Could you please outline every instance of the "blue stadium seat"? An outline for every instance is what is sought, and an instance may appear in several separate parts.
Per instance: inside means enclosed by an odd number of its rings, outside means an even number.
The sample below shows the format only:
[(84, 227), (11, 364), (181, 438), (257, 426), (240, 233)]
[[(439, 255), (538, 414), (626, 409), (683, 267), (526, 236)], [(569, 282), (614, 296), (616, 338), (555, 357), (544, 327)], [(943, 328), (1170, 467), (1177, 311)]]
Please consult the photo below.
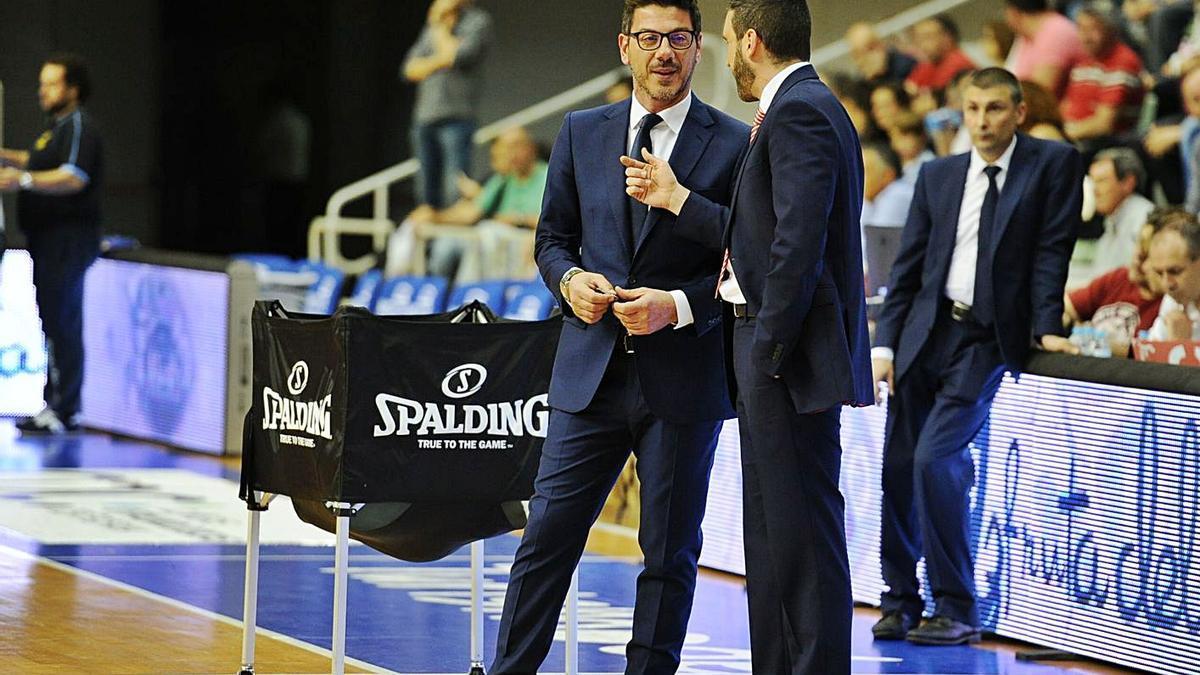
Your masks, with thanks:
[(373, 269), (362, 274), (357, 278), (354, 289), (347, 302), (351, 305), (366, 308), (373, 307), (383, 281), (383, 274), (381, 270)]
[(262, 253), (243, 253), (231, 255), (233, 259), (247, 262), (264, 269), (272, 271), (284, 271), (288, 272), (297, 271), (299, 263), (286, 256), (280, 254)]
[(305, 293), (301, 311), (310, 314), (332, 314), (338, 306), (345, 277), (343, 272), (320, 263), (302, 262), (297, 265), (297, 271), (316, 273), (317, 279), (310, 285)]
[(541, 280), (536, 279), (531, 281), (510, 282), (505, 289), (506, 301), (505, 312), (501, 315), (505, 318), (523, 320), (540, 320), (549, 317), (555, 305), (555, 301), (553, 296)]
[(485, 281), (471, 284), (467, 284), (455, 287), (450, 296), (447, 307), (452, 309), (457, 308), (476, 300), (485, 304), (497, 315), (502, 315), (506, 304), (506, 281)]
[(372, 311), (380, 315), (410, 315), (431, 314), (443, 311), (447, 285), (446, 279), (439, 277), (425, 277), (403, 276), (386, 279), (382, 285)]

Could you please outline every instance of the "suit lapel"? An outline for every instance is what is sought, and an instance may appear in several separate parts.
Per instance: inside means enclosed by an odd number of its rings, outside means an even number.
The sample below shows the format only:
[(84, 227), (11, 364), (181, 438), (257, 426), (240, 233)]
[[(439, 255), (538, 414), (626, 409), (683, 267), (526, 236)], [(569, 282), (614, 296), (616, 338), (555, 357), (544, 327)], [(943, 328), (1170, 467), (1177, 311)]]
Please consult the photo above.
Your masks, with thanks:
[(612, 214), (616, 237), (621, 241), (628, 260), (632, 258), (633, 244), (630, 235), (631, 230), (629, 212), (627, 205), (628, 196), (625, 191), (625, 170), (618, 158), (628, 153), (628, 128), (630, 105), (628, 104), (613, 109), (608, 118), (601, 125), (600, 131), (602, 146), (600, 156), (593, 161), (601, 161), (601, 171), (605, 178), (606, 190), (609, 195), (608, 202)]
[[(938, 215), (933, 221), (932, 245), (929, 252), (936, 256), (938, 268), (942, 271), (940, 284), (944, 285), (955, 246), (959, 216), (969, 170), (971, 154), (967, 153), (956, 158), (954, 163), (948, 168), (946, 177), (949, 199), (939, 200), (940, 207)], [(936, 179), (932, 188), (937, 190)]]
[(1031, 178), (1036, 161), (1037, 147), (1027, 139), (1019, 135), (1009, 165), (1009, 171), (999, 197), (994, 224), (994, 231), (991, 239), (992, 255), (999, 245), (1006, 230)]
[[(669, 163), (680, 185), (688, 185), (691, 174), (709, 143), (713, 135), (710, 128), (714, 121), (706, 106), (693, 96), (692, 104), (675, 144)], [(640, 231), (639, 237), (634, 249), (635, 256), (652, 230), (659, 222), (665, 213), (662, 209), (652, 208), (649, 212), (647, 219)]]

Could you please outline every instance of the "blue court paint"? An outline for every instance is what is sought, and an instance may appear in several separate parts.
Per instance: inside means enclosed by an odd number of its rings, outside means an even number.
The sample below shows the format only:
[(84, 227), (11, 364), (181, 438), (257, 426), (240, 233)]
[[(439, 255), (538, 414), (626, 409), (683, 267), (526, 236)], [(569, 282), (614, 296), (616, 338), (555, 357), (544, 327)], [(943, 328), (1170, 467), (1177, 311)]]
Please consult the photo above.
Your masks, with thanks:
[[(469, 561), (465, 550), (435, 563), (416, 564), (400, 562), (359, 545), (351, 548), (348, 600), (347, 654), (354, 658), (402, 673), (464, 673), (469, 664)], [(202, 544), (160, 545), (41, 544), (0, 528), (1, 543), (233, 618), (241, 618), (244, 551), (242, 546)], [(330, 648), (333, 551), (331, 547), (264, 545), (260, 573), (259, 626), (320, 646)], [(181, 469), (205, 476), (236, 480), (237, 473), (206, 457), (164, 451), (152, 446), (94, 434), (66, 440), (0, 440), (0, 475), (62, 468), (115, 469)], [(631, 562), (586, 555), (581, 572), (580, 668), (585, 672), (618, 673), (624, 669), (623, 646), (628, 636), (638, 566)], [(744, 589), (738, 581), (701, 576), (681, 673), (751, 673)], [(1077, 671), (1016, 662), (1012, 656), (972, 647), (935, 648), (896, 643), (872, 643), (869, 630), (872, 616), (856, 617), (854, 641), (855, 673), (892, 673), (1053, 675)], [(490, 660), (516, 537), (505, 535), (488, 541), (485, 571), (486, 656)], [(562, 672), (564, 642), (556, 641), (544, 670)]]

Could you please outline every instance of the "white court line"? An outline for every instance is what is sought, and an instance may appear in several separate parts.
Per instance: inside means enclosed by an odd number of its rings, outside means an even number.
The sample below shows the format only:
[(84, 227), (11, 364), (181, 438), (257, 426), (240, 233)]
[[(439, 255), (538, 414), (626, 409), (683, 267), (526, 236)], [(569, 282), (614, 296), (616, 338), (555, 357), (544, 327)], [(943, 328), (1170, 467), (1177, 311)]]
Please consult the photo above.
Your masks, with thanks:
[[(0, 543), (0, 550), (15, 557), (40, 563), (51, 568), (115, 588), (145, 598), (157, 601), (178, 609), (191, 612), (221, 623), (243, 630), (244, 626), (242, 621), (192, 605), (85, 570), (80, 569), (42, 556), (34, 555)], [(260, 627), (256, 627), (256, 633), (312, 653), (332, 658), (332, 654), (330, 650)], [(347, 656), (345, 662), (358, 668), (388, 675), (400, 675), (396, 672)]]

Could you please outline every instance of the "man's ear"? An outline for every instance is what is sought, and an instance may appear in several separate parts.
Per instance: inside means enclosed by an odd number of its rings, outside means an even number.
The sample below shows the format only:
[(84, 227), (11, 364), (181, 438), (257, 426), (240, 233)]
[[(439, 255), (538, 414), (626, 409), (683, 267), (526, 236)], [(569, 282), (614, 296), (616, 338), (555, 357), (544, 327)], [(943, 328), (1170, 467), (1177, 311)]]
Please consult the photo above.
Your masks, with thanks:
[(630, 39), (628, 35), (622, 33), (618, 35), (618, 47), (622, 64), (626, 65), (630, 65), (630, 61), (628, 55), (628, 51), (630, 44)]

